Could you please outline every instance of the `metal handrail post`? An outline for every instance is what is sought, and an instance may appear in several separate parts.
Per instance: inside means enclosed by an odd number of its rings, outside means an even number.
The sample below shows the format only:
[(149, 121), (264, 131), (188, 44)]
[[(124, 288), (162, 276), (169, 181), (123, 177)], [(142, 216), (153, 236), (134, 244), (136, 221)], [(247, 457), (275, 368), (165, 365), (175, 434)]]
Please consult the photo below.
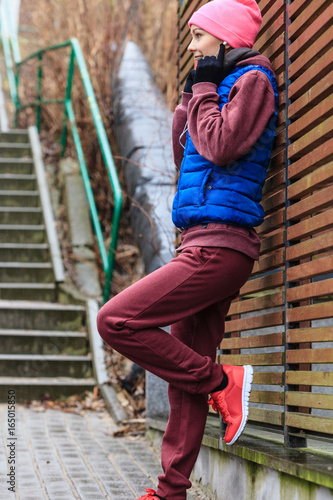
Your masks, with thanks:
[(109, 295), (108, 284), (111, 280), (114, 263), (117, 241), (122, 203), (122, 194), (120, 184), (118, 178), (104, 127), (92, 86), (89, 75), (78, 40), (75, 38), (71, 39), (72, 44), (80, 71), (83, 83), (91, 110), (101, 149), (103, 158), (107, 167), (110, 180), (114, 190), (115, 208), (113, 217), (111, 243), (110, 246), (108, 266), (105, 270), (106, 276), (104, 291), (103, 295), (104, 301), (108, 300)]
[(19, 87), (19, 78), (20, 78), (18, 66), (16, 66), (15, 69), (15, 83), (17, 91), (16, 96), (16, 100), (14, 113), (14, 128), (17, 128), (18, 124), (18, 117), (20, 106)]
[(67, 112), (67, 108), (66, 104), (71, 98), (72, 84), (73, 80), (74, 70), (75, 54), (73, 48), (71, 49), (70, 59), (68, 67), (68, 72), (66, 90), (66, 94), (64, 108), (64, 112), (63, 125), (64, 123), (61, 139), (61, 155), (63, 158), (65, 153), (67, 142), (68, 127), (67, 125), (68, 117)]
[(39, 54), (38, 59), (37, 83), (37, 98), (39, 102), (36, 106), (36, 124), (38, 132), (39, 134), (40, 132), (41, 116), (41, 103), (40, 105), (42, 94), (42, 78), (43, 74), (42, 69), (42, 54)]
[(70, 122), (73, 139), (78, 159), (85, 190), (90, 208), (93, 225), (99, 245), (99, 246), (103, 267), (107, 272), (108, 268), (108, 258), (104, 243), (104, 240), (100, 225), (97, 211), (86, 164), (82, 147), (78, 132), (73, 108), (71, 102), (67, 100), (66, 105), (66, 110), (69, 122)]

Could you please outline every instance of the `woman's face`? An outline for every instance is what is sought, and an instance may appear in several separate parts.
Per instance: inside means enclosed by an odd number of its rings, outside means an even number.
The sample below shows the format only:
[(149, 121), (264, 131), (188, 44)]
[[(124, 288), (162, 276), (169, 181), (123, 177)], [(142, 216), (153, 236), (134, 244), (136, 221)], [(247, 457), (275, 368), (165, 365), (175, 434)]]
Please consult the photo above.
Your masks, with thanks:
[[(188, 49), (193, 55), (196, 61), (205, 57), (206, 56), (217, 56), (220, 48), (221, 40), (212, 35), (195, 25), (191, 25), (191, 30), (192, 40), (188, 47)], [(225, 47), (228, 48), (228, 46)]]

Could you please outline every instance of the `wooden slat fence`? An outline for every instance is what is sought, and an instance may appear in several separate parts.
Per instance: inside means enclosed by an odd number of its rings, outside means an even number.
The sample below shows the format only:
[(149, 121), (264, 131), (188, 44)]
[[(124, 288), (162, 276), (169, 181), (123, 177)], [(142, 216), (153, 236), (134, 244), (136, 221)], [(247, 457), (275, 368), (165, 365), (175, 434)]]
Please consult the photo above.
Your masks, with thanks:
[(286, 210), (287, 228), (286, 271), (287, 299), (286, 320), (286, 382), (285, 401), (286, 405), (285, 424), (289, 435), (299, 441), (306, 432), (333, 434), (333, 393), (332, 389), (333, 337), (333, 257), (332, 253), (333, 233), (333, 171), (332, 152), (333, 121), (332, 34), (333, 4), (329, 1), (316, 0), (295, 0), (289, 4), (288, 49), (288, 102), (287, 197)]
[[(255, 371), (249, 419), (253, 425), (272, 427), (284, 433), (286, 446), (305, 446), (307, 434), (329, 437), (333, 432), (333, 215), (333, 101), (332, 97), (333, 75), (333, 39), (332, 30), (333, 6), (331, 0), (258, 0), (263, 17), (263, 24), (254, 48), (271, 59), (277, 79), (279, 91), (279, 115), (275, 146), (263, 194), (263, 204), (266, 215), (264, 223), (257, 229), (262, 241), (260, 261), (256, 264), (251, 278), (241, 291), (240, 296), (231, 306), (227, 320), (225, 337), (217, 353), (218, 360), (224, 364), (253, 364)], [(186, 49), (191, 40), (187, 22), (193, 12), (207, 1), (189, 0), (181, 3), (179, 10), (179, 91), (183, 89), (187, 75), (193, 66), (193, 59)]]

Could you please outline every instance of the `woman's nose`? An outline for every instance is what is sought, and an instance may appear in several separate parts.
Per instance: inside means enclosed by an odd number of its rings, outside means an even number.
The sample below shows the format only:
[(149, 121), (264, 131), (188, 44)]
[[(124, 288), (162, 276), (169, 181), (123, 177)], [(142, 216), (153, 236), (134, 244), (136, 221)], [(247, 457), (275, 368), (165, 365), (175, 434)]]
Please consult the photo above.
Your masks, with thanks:
[(193, 38), (192, 40), (188, 46), (187, 50), (190, 51), (194, 51), (196, 50)]

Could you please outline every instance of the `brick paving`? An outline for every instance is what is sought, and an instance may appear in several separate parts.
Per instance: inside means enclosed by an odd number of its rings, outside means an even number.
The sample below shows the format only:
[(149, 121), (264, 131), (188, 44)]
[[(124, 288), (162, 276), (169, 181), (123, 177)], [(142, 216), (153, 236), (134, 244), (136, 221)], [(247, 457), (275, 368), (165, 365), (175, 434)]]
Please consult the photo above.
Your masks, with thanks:
[[(12, 437), (8, 436), (9, 431), (7, 421), (7, 405), (0, 404), (1, 435), (0, 452), (0, 500), (70, 500), (74, 499), (89, 500), (134, 500), (145, 493), (145, 488), (156, 488), (157, 476), (162, 472), (158, 458), (144, 437), (113, 437), (113, 432), (118, 428), (107, 411), (97, 412), (83, 411), (82, 415), (49, 409), (41, 412), (16, 404), (16, 427)], [(15, 459), (15, 479), (15, 492), (9, 491), (10, 483), (8, 460)], [(196, 487), (192, 487), (188, 500), (209, 499)]]

